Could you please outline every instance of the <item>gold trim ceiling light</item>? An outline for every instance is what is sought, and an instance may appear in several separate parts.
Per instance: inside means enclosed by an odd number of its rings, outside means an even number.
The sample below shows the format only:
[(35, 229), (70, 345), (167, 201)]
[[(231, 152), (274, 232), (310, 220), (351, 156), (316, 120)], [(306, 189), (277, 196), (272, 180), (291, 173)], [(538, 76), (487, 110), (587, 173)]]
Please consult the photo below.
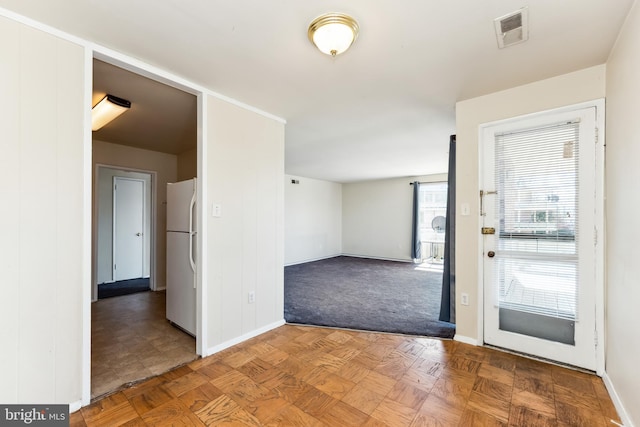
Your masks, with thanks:
[(317, 18), (309, 25), (308, 32), (308, 38), (320, 51), (328, 55), (335, 56), (344, 52), (350, 47), (357, 37), (359, 32), (359, 25), (353, 18), (345, 14), (339, 13), (328, 13)]

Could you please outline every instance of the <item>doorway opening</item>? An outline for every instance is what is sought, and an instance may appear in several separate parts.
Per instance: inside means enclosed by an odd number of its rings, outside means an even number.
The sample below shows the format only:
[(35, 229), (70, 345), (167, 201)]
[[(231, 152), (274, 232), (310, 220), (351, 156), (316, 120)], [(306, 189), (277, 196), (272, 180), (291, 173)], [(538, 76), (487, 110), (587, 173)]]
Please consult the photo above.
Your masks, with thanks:
[[(167, 184), (195, 178), (198, 170), (197, 142), (198, 104), (197, 96), (180, 89), (98, 59), (93, 59), (93, 106), (107, 94), (130, 100), (131, 109), (92, 134), (94, 183), (92, 300), (91, 339), (91, 399), (99, 397), (131, 383), (160, 374), (197, 358), (195, 337), (172, 325), (166, 317), (167, 257)], [(101, 287), (113, 293), (110, 298), (100, 298)], [(120, 295), (114, 285), (129, 289)], [(141, 292), (128, 293), (137, 286)]]
[(97, 227), (96, 244), (96, 285), (93, 292), (94, 300), (123, 295), (155, 289), (155, 283), (152, 283), (152, 261), (151, 250), (153, 246), (152, 201), (152, 187), (154, 183), (153, 173), (133, 170), (127, 170), (101, 165), (96, 166)]

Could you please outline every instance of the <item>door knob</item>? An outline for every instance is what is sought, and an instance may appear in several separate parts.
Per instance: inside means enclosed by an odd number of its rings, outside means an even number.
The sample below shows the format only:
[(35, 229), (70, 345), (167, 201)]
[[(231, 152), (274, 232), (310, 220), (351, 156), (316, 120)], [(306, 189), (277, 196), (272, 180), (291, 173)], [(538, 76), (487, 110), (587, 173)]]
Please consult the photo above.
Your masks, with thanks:
[(495, 256), (495, 252), (493, 251), (488, 251), (487, 255), (489, 258), (493, 258)]
[(139, 232), (135, 234), (137, 235), (135, 236), (140, 236), (143, 234)]

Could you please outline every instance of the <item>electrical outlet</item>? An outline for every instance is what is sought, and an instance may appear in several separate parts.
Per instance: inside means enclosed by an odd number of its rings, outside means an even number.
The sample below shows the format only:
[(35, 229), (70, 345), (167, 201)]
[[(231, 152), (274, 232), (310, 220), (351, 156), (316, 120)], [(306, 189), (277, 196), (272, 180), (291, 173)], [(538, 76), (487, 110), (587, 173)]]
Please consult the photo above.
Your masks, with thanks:
[(254, 291), (250, 291), (248, 294), (248, 303), (253, 304), (251, 303), (255, 303), (255, 293)]
[(462, 293), (461, 296), (461, 304), (467, 306), (469, 305), (469, 295), (466, 293)]

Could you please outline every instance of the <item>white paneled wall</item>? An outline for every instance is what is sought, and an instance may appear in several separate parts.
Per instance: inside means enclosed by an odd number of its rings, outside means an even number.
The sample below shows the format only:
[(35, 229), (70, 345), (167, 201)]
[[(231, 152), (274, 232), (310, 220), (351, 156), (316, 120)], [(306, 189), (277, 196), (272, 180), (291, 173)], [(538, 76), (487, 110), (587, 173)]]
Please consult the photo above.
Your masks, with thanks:
[[(283, 320), (283, 285), (284, 149), (284, 124), (216, 98), (209, 96), (207, 100), (207, 160), (208, 172), (206, 192), (209, 204), (206, 208), (209, 218), (207, 241), (208, 247), (208, 315), (208, 345), (213, 348), (234, 341)], [(221, 205), (221, 217), (212, 217), (212, 204)], [(255, 303), (248, 303), (248, 292), (255, 292)]]
[(82, 47), (7, 19), (0, 17), (0, 141), (2, 153), (0, 157), (0, 223), (3, 231), (0, 240), (0, 340), (2, 347), (0, 354), (0, 403), (28, 402), (69, 403), (81, 400), (82, 303), (83, 251), (83, 195), (84, 51)]

